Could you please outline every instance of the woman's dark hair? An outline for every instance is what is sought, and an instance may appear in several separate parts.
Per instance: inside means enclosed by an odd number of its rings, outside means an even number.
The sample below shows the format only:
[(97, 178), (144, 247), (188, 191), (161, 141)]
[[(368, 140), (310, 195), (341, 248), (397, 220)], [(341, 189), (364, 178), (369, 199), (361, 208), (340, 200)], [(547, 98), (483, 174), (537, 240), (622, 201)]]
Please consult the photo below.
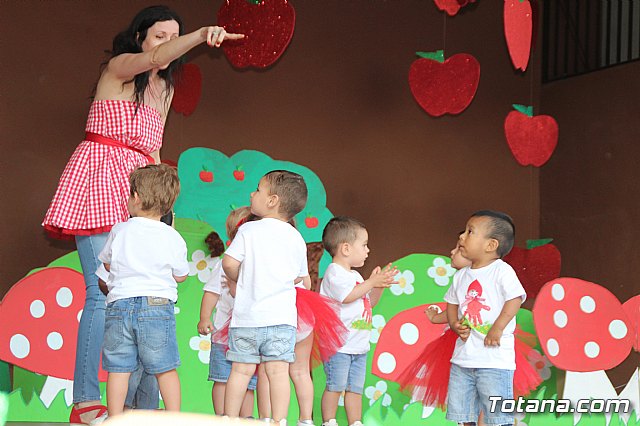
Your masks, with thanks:
[(225, 247), (224, 243), (217, 232), (213, 231), (209, 233), (205, 239), (205, 243), (209, 250), (211, 257), (217, 257), (221, 255), (225, 252)]
[[(184, 28), (181, 18), (173, 11), (165, 6), (150, 6), (140, 11), (133, 19), (128, 28), (114, 37), (112, 45), (111, 58), (124, 53), (138, 53), (142, 52), (142, 44), (146, 38), (148, 29), (157, 22), (175, 20), (179, 26), (179, 35), (184, 35)], [(150, 70), (143, 73), (138, 74), (131, 80), (125, 83), (134, 82), (134, 100), (138, 105), (144, 101), (144, 93), (149, 83)], [(164, 80), (167, 96), (174, 83), (174, 73), (179, 70), (184, 62), (184, 58), (182, 57), (171, 62), (166, 69), (158, 71), (158, 76)]]

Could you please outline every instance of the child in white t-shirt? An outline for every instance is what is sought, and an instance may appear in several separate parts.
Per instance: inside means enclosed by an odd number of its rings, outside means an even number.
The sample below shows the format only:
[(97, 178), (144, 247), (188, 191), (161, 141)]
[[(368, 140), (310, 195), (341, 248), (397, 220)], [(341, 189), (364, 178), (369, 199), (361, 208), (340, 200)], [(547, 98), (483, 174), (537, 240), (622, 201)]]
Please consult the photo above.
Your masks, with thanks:
[[(214, 382), (212, 389), (212, 400), (215, 413), (221, 415), (225, 413), (224, 404), (226, 385), (231, 372), (232, 363), (226, 359), (227, 340), (223, 335), (223, 329), (228, 326), (233, 308), (234, 298), (230, 291), (227, 278), (222, 269), (221, 262), (217, 262), (213, 269), (211, 277), (203, 288), (204, 292), (200, 310), (200, 320), (197, 326), (199, 334), (203, 335), (211, 334), (211, 342), (209, 380)], [(239, 225), (247, 221), (251, 214), (250, 208), (246, 206), (232, 210), (226, 219), (226, 230), (229, 240), (233, 241), (238, 229)], [(239, 413), (241, 417), (249, 417), (253, 415), (254, 398), (257, 379), (254, 375), (250, 382)], [(217, 233), (213, 232), (206, 239), (212, 257), (219, 257), (224, 251), (224, 244)], [(211, 316), (214, 308), (216, 308), (215, 320), (211, 322)]]
[(161, 216), (170, 211), (180, 190), (178, 176), (174, 169), (165, 165), (151, 165), (134, 170), (130, 176), (130, 195), (127, 207), (132, 218), (114, 226), (99, 257), (109, 275), (102, 363), (108, 373), (107, 388), (107, 401), (109, 417), (123, 412), (130, 374), (137, 369), (139, 361), (147, 373), (156, 375), (161, 393), (167, 410), (179, 411), (181, 399), (179, 378), (176, 369), (180, 364), (175, 327), (174, 304), (177, 299), (177, 283), (185, 280), (189, 272), (186, 244), (178, 232), (160, 221)]
[(304, 208), (307, 198), (307, 188), (302, 176), (288, 171), (278, 170), (267, 173), (260, 181), (257, 190), (251, 194), (251, 212), (263, 219), (242, 225), (223, 258), (223, 267), (233, 293), (235, 284), (236, 297), (229, 332), (229, 349), (227, 357), (233, 364), (225, 395), (225, 414), (237, 418), (250, 379), (254, 375), (257, 364), (263, 363), (269, 382), (272, 416), (275, 421), (285, 425), (290, 396), (289, 373), (289, 364), (295, 360), (294, 349), (296, 337), (297, 320), (295, 279), (308, 276), (306, 244), (300, 233), (287, 222)]
[(471, 261), (471, 265), (463, 268), (454, 275), (453, 283), (444, 298), (447, 303), (447, 317), (452, 330), (459, 335), (452, 358), (447, 401), (447, 419), (466, 425), (475, 425), (480, 411), (484, 412), (484, 421), (488, 424), (510, 424), (514, 422), (513, 412), (503, 411), (501, 403), (492, 413), (489, 397), (500, 397), (504, 400), (513, 399), (513, 380), (515, 367), (514, 331), (516, 325), (515, 316), (527, 296), (512, 267), (501, 260), (514, 246), (515, 228), (510, 217), (500, 212), (486, 210), (474, 213), (468, 221), (464, 233), (459, 237), (460, 254)]
[(364, 280), (360, 274), (351, 268), (363, 266), (369, 252), (368, 243), (368, 234), (364, 225), (356, 219), (342, 216), (330, 219), (323, 232), (323, 245), (332, 257), (332, 262), (325, 272), (321, 285), (320, 293), (341, 303), (340, 316), (349, 333), (346, 342), (342, 348), (323, 365), (326, 375), (326, 386), (322, 399), (322, 408), (323, 426), (337, 426), (336, 415), (340, 394), (345, 391), (344, 403), (349, 425), (361, 425), (362, 409), (362, 395), (366, 372), (366, 359), (370, 346), (369, 340), (372, 327), (372, 308), (380, 299), (383, 289), (395, 283), (394, 278), (398, 271), (389, 264), (383, 271), (379, 266), (374, 269), (369, 279)]

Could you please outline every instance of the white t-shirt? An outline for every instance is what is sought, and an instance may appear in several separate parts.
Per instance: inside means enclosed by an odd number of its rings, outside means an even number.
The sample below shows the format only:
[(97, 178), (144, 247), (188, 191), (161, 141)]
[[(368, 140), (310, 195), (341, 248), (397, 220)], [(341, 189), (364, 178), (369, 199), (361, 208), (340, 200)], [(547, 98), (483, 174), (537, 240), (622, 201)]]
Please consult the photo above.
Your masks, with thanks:
[(372, 327), (372, 312), (370, 299), (368, 293), (362, 297), (350, 303), (342, 303), (345, 299), (353, 290), (358, 285), (365, 281), (358, 272), (353, 270), (347, 270), (341, 266), (335, 263), (331, 263), (325, 272), (320, 289), (320, 294), (331, 298), (341, 303), (340, 312), (340, 317), (345, 327), (349, 330), (349, 334), (343, 347), (338, 352), (349, 354), (362, 354), (367, 353), (370, 349), (370, 335)]
[(513, 268), (502, 260), (498, 259), (485, 267), (474, 269), (467, 267), (461, 269), (454, 276), (453, 283), (445, 295), (444, 300), (451, 304), (458, 305), (458, 314), (460, 319), (465, 314), (472, 326), (470, 336), (465, 343), (458, 337), (451, 362), (465, 368), (495, 368), (511, 370), (515, 370), (514, 332), (516, 324), (515, 316), (506, 326), (500, 341), (500, 346), (484, 347), (484, 340), (488, 331), (501, 312), (506, 301), (516, 298), (521, 297), (523, 303), (526, 298), (526, 293)]
[(107, 304), (119, 299), (144, 296), (164, 297), (174, 302), (177, 300), (177, 284), (173, 276), (186, 276), (189, 272), (189, 266), (187, 260), (187, 246), (180, 234), (170, 226), (158, 221), (141, 217), (135, 217), (113, 226), (106, 243), (98, 257), (101, 262), (110, 264), (110, 279), (107, 283), (108, 289)]
[(210, 278), (204, 286), (202, 290), (217, 294), (220, 296), (216, 306), (216, 311), (213, 323), (214, 327), (214, 333), (212, 333), (212, 342), (217, 343), (227, 343), (222, 341), (217, 341), (214, 337), (216, 332), (223, 328), (230, 318), (234, 304), (234, 299), (231, 295), (227, 283), (227, 278), (222, 269), (221, 261), (218, 261), (214, 267)]
[(240, 227), (236, 236), (224, 255), (229, 256), (241, 262), (236, 292), (236, 297), (230, 327), (261, 327), (275, 325), (286, 325), (297, 326), (296, 294), (294, 287), (294, 280), (299, 277), (308, 275), (306, 243), (299, 232), (292, 225), (277, 219), (265, 218), (260, 220), (246, 223)]

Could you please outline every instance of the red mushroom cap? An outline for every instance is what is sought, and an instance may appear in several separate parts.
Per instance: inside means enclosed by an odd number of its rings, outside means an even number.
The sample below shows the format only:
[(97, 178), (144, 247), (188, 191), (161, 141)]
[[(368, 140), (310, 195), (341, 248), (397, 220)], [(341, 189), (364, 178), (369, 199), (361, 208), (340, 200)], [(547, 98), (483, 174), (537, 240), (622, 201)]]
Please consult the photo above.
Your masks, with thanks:
[(634, 349), (640, 353), (640, 295), (636, 295), (628, 300), (623, 304), (623, 308), (629, 319), (633, 332), (632, 331)]
[(434, 303), (418, 306), (401, 312), (396, 315), (384, 326), (375, 349), (372, 364), (372, 374), (387, 380), (395, 381), (402, 372), (408, 367), (409, 363), (415, 360), (422, 352), (427, 344), (439, 337), (444, 332), (445, 324), (431, 324), (424, 311), (428, 306), (436, 305), (442, 309), (446, 309), (446, 303)]
[(539, 291), (533, 311), (535, 328), (542, 348), (549, 359), (556, 367), (567, 371), (582, 372), (605, 370), (619, 365), (630, 353), (632, 345), (632, 330), (630, 323), (617, 298), (608, 290), (600, 285), (574, 278), (560, 278), (549, 282)]

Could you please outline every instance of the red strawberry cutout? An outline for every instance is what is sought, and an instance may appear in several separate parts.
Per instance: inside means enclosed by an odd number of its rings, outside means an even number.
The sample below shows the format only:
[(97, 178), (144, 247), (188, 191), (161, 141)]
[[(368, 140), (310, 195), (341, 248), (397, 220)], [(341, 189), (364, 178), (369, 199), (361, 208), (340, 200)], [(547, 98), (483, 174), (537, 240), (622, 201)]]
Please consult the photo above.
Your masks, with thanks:
[(504, 259), (514, 269), (526, 292), (529, 298), (535, 298), (544, 284), (560, 276), (561, 266), (561, 255), (556, 246), (550, 243), (551, 239), (545, 240), (531, 240), (527, 241), (527, 248), (514, 247), (511, 251)]
[(176, 78), (173, 98), (171, 107), (177, 112), (187, 116), (191, 115), (197, 107), (201, 95), (202, 81), (202, 74), (197, 64), (191, 63), (183, 65), (182, 69), (178, 74)]
[(540, 167), (548, 161), (556, 147), (558, 140), (558, 127), (557, 123), (553, 117), (546, 115), (533, 116), (532, 107), (525, 107), (521, 105), (514, 105), (515, 111), (511, 111), (506, 118), (504, 125), (506, 140), (514, 156), (518, 163), (524, 166), (529, 165)]
[[(382, 330), (373, 356), (371, 372), (382, 379), (396, 381), (409, 365), (413, 361), (421, 354), (427, 344), (439, 337), (445, 329), (445, 324), (431, 324), (425, 313), (425, 309), (432, 304), (425, 304), (399, 313), (389, 320)], [(446, 309), (446, 303), (433, 303), (442, 309)]]
[(226, 31), (245, 35), (245, 39), (230, 41), (226, 41), (222, 45), (224, 53), (233, 66), (239, 68), (253, 67), (258, 68), (265, 68), (276, 62), (286, 49), (292, 38), (295, 26), (295, 12), (291, 4), (286, 0), (266, 0), (259, 2), (250, 2), (246, 0), (227, 0), (218, 11), (218, 24), (224, 27)]
[(472, 55), (464, 53), (453, 55), (445, 61), (442, 50), (434, 53), (416, 53), (422, 57), (412, 63), (409, 73), (409, 83), (412, 94), (420, 106), (429, 114), (436, 117), (446, 114), (458, 114), (465, 110), (474, 98), (479, 83), (480, 71), (480, 64)]
[(526, 70), (529, 60), (532, 41), (532, 7), (528, 0), (505, 0), (503, 12), (504, 26), (504, 32), (511, 60), (515, 68), (524, 71)]
[(470, 3), (475, 3), (475, 0), (434, 0), (434, 2), (441, 11), (445, 11), (448, 15), (453, 16), (457, 14), (460, 9)]

